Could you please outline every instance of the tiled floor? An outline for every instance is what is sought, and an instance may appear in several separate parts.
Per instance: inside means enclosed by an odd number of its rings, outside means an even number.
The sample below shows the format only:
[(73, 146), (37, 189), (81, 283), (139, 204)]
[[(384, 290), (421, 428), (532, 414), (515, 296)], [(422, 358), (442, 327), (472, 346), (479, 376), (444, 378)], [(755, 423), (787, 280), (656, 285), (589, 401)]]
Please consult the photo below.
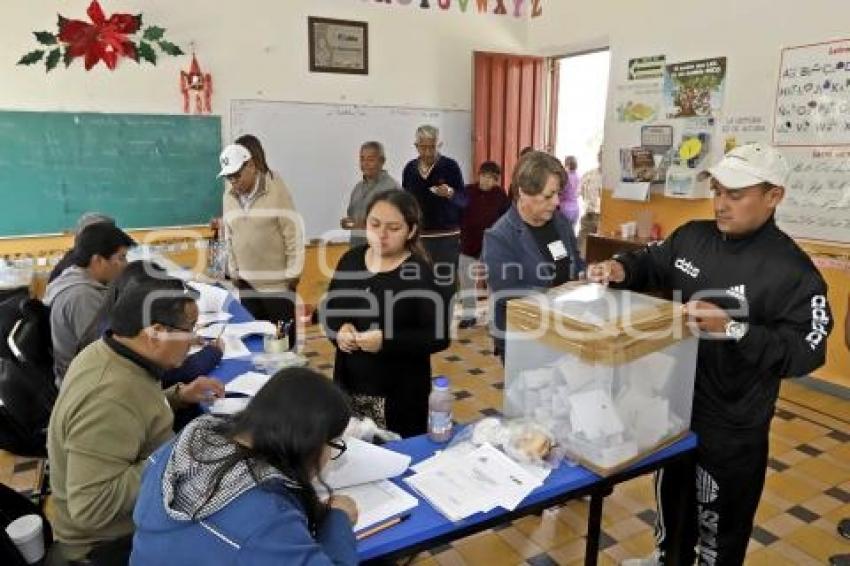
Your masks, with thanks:
[[(831, 554), (850, 551), (850, 542), (836, 535), (837, 520), (850, 515), (850, 403), (806, 388), (791, 381), (784, 382), (771, 433), (770, 467), (746, 564), (769, 566), (823, 564)], [(586, 528), (587, 502), (579, 500), (537, 516), (527, 517), (505, 526), (417, 556), (414, 562), (421, 565), (527, 565), (577, 564), (583, 561)], [(491, 353), (491, 343), (482, 326), (460, 332), (451, 349), (434, 357), (434, 373), (450, 376), (457, 399), (454, 408), (457, 419), (466, 422), (501, 408), (503, 369)], [(655, 506), (649, 478), (640, 478), (621, 485), (604, 503), (601, 565), (616, 564), (624, 558), (646, 555), (653, 549), (652, 527)], [(37, 475), (30, 463), (0, 453), (0, 481), (26, 490)], [(307, 334), (305, 350), (313, 367), (330, 374), (332, 366), (332, 348), (314, 327)]]

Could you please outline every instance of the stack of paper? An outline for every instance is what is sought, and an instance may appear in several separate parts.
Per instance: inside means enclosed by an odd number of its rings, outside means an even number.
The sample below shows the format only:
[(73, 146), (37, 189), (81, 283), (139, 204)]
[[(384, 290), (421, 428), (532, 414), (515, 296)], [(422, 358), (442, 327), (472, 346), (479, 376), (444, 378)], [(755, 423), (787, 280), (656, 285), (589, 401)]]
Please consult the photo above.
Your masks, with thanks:
[(225, 311), (225, 306), (230, 296), (229, 292), (225, 289), (215, 286), (195, 281), (191, 281), (186, 283), (200, 294), (197, 303), (199, 311), (203, 313), (212, 313)]
[(418, 500), (413, 496), (388, 480), (382, 480), (341, 489), (333, 491), (335, 495), (344, 495), (352, 498), (356, 503), (358, 510), (358, 520), (352, 529), (357, 533), (369, 527), (401, 515), (418, 505)]
[(254, 396), (266, 383), (272, 377), (269, 375), (252, 371), (241, 374), (225, 385), (225, 392), (242, 394), (248, 396)]
[[(412, 495), (387, 480), (400, 475), (406, 471), (410, 462), (410, 457), (352, 437), (345, 438), (347, 448), (340, 459), (331, 461), (322, 473), (322, 478), (325, 484), (332, 489), (334, 494), (350, 496), (357, 503), (359, 517), (353, 531), (358, 532), (371, 526), (401, 515), (418, 504), (418, 500)], [(322, 491), (322, 485), (317, 485), (317, 491)]]
[(433, 506), (451, 521), (458, 521), (479, 512), (489, 512), (498, 505), (511, 512), (535, 489), (544, 483), (541, 478), (531, 473), (493, 446), (487, 443), (465, 454), (436, 459), (413, 475), (404, 480)]

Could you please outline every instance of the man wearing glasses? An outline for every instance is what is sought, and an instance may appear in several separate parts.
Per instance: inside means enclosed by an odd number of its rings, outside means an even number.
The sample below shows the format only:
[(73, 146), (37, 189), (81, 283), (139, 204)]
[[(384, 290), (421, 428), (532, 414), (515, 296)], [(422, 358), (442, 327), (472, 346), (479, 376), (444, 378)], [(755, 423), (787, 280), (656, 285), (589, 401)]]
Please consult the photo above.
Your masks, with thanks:
[(437, 283), (449, 296), (456, 291), (457, 271), (460, 249), (460, 213), (467, 206), (468, 199), (460, 167), (455, 160), (440, 153), (439, 130), (432, 125), (422, 125), (416, 131), (415, 145), (419, 157), (408, 162), (403, 171), (402, 187), (416, 198), (422, 213), (422, 227), (421, 240), (433, 263)]
[[(126, 563), (133, 529), (132, 513), (147, 457), (172, 436), (173, 409), (224, 396), (223, 384), (213, 378), (199, 377), (188, 384), (179, 384), (163, 391), (161, 381), (164, 372), (182, 364), (195, 337), (193, 330), (198, 314), (194, 298), (177, 279), (154, 279), (133, 287), (120, 296), (110, 313), (110, 330), (101, 339), (84, 349), (71, 364), (53, 410), (48, 429), (48, 452), (54, 509), (53, 526), (60, 552), (67, 561), (91, 559), (94, 563)], [(98, 562), (98, 558), (124, 561)]]

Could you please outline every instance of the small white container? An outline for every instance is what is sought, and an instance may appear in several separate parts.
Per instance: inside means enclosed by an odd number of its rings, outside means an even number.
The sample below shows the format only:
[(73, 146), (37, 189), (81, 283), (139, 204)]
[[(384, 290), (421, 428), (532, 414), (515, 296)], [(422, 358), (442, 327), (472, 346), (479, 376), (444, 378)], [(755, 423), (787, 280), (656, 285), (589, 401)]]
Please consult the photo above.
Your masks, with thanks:
[(42, 534), (43, 528), (42, 518), (36, 514), (29, 514), (18, 518), (7, 526), (5, 530), (7, 534), (14, 543), (26, 562), (29, 564), (35, 564), (42, 560), (45, 554), (44, 538)]

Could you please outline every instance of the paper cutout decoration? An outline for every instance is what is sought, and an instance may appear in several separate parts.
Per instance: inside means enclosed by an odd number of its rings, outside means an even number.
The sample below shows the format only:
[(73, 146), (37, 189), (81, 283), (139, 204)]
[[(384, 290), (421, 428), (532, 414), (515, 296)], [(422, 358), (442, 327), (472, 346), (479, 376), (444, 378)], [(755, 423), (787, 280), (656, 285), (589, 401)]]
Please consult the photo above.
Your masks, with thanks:
[(143, 26), (142, 14), (114, 13), (107, 18), (97, 0), (93, 0), (86, 11), (90, 21), (68, 19), (59, 14), (56, 33), (45, 31), (32, 32), (42, 48), (31, 51), (20, 58), (17, 64), (30, 66), (44, 59), (46, 72), (53, 70), (62, 58), (66, 68), (77, 58), (83, 57), (85, 69), (90, 70), (101, 62), (113, 71), (122, 57), (131, 59), (138, 63), (144, 61), (156, 65), (158, 56), (154, 46), (166, 55), (177, 56), (184, 53), (180, 47), (164, 39), (165, 28), (149, 26), (137, 37)]

